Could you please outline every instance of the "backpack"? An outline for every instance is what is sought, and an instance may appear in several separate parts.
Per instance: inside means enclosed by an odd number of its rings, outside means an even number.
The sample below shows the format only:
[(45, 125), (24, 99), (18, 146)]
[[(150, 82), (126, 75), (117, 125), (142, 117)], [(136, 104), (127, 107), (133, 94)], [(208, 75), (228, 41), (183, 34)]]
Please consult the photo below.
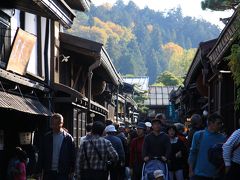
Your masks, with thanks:
[[(210, 163), (211, 163), (219, 170), (223, 169), (225, 166), (223, 158), (223, 151), (222, 147), (224, 143), (218, 143), (216, 144), (215, 144), (211, 147), (209, 148), (208, 153), (208, 159)], [(233, 153), (240, 145), (239, 143), (237, 146), (232, 149), (232, 155)]]
[(7, 179), (9, 180), (13, 180), (15, 175), (16, 175), (16, 172), (17, 174), (19, 170), (17, 168), (17, 164), (21, 162), (20, 161), (14, 158), (10, 159), (10, 160), (8, 164), (7, 173)]
[(220, 169), (224, 167), (223, 152), (223, 148), (222, 150), (223, 143), (218, 143), (216, 144), (215, 144), (211, 147), (208, 149), (208, 161), (214, 165), (217, 169)]

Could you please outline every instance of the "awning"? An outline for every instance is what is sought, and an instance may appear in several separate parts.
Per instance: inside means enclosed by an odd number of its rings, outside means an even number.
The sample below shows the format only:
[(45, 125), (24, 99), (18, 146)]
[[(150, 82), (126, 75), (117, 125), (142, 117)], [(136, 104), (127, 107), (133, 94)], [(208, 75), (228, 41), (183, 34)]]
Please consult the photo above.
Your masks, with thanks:
[(39, 100), (26, 97), (23, 97), (5, 92), (1, 91), (0, 92), (0, 106), (1, 108), (10, 109), (26, 113), (37, 115), (49, 116), (52, 114)]
[[(88, 109), (88, 98), (83, 96), (81, 93), (74, 89), (65, 85), (60, 83), (56, 83), (52, 82), (51, 85), (51, 86), (55, 92), (55, 96), (53, 98), (53, 102), (58, 103), (70, 103), (75, 106), (81, 107), (83, 109)], [(108, 114), (108, 110), (103, 106), (91, 100), (90, 103), (91, 103), (91, 107), (90, 111), (100, 115), (102, 115), (104, 116)]]

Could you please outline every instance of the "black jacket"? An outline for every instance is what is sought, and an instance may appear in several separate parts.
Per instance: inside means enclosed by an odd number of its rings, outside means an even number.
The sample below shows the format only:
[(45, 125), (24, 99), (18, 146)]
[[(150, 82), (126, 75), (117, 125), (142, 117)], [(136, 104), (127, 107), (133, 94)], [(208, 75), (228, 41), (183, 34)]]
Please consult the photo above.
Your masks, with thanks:
[[(64, 138), (61, 147), (59, 161), (59, 165), (58, 169), (59, 173), (66, 174), (68, 174), (74, 171), (75, 162), (76, 156), (75, 146), (74, 141), (71, 135), (65, 131), (63, 131)], [(44, 136), (40, 147), (39, 156), (39, 163), (38, 170), (42, 170), (45, 172), (51, 170), (52, 161), (53, 145), (53, 132), (51, 131), (47, 133)]]

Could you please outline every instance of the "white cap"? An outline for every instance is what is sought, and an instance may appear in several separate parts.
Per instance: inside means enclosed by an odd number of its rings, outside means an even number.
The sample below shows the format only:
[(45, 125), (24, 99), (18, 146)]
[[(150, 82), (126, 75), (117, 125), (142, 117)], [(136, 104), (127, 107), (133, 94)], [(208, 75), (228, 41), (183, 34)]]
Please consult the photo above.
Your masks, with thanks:
[(105, 130), (106, 134), (108, 132), (116, 132), (116, 129), (114, 125), (109, 125), (107, 126), (106, 126)]
[(155, 170), (153, 174), (154, 174), (154, 178), (157, 178), (165, 176), (164, 175), (162, 170)]
[(149, 122), (145, 122), (145, 124), (147, 127), (151, 127), (153, 125)]

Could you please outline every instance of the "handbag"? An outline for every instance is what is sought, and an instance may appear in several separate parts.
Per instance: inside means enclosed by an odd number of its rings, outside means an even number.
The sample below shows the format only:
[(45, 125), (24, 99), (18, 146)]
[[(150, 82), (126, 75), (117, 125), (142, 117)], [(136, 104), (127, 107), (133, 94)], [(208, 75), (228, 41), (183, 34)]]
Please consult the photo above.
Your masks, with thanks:
[[(115, 163), (109, 160), (107, 160), (106, 162), (105, 160), (105, 165), (107, 169), (108, 170), (112, 170), (115, 165)], [(98, 156), (101, 161), (103, 160), (101, 154), (100, 153), (92, 141), (90, 140), (91, 145), (93, 146), (95, 151), (96, 151)]]

